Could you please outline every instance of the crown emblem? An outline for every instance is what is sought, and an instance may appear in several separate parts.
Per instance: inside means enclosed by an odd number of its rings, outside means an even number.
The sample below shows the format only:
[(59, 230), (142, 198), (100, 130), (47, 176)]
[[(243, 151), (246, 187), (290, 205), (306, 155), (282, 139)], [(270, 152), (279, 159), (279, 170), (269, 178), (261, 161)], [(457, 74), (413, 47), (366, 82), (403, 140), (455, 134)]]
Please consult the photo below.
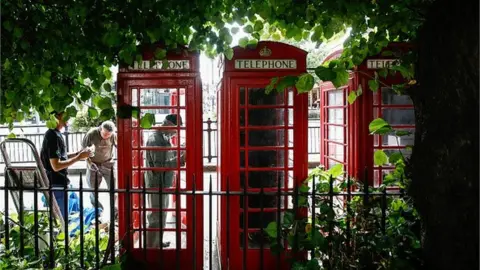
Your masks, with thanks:
[(259, 56), (266, 57), (267, 57), (271, 55), (272, 51), (265, 46), (265, 47), (261, 49), (259, 53), (261, 55)]

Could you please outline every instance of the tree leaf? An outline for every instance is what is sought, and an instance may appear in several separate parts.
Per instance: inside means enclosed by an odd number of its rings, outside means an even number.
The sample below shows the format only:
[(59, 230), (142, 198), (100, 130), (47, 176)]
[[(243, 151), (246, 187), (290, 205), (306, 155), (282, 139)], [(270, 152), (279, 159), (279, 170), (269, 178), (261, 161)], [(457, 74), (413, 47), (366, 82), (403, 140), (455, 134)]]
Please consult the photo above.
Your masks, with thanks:
[(77, 108), (76, 108), (73, 106), (69, 106), (66, 110), (66, 116), (70, 118), (71, 117), (76, 117), (78, 111)]
[(254, 27), (253, 29), (252, 25), (248, 25), (244, 27), (243, 30), (245, 33), (249, 33), (250, 34), (254, 32)]
[(381, 166), (387, 163), (388, 163), (388, 156), (385, 154), (383, 150), (376, 150), (374, 153), (374, 164), (377, 166)]
[(404, 136), (408, 136), (412, 134), (413, 133), (407, 130), (397, 130), (396, 132), (395, 130), (395, 135), (400, 137)]
[(230, 30), (232, 34), (237, 34), (239, 32), (239, 28), (237, 27), (232, 27)]
[(88, 110), (88, 115), (90, 118), (94, 118), (98, 117), (98, 113), (97, 109), (93, 108), (94, 107), (89, 107)]
[(281, 78), (279, 82), (277, 83), (276, 88), (277, 92), (280, 92), (285, 90), (286, 88), (295, 86), (296, 83), (298, 79), (298, 77), (294, 76), (286, 76), (282, 78)]
[(265, 228), (265, 232), (269, 235), (268, 236), (272, 238), (277, 238), (277, 224), (276, 222), (272, 222), (268, 224), (266, 230)]
[(363, 89), (361, 83), (360, 85), (359, 83), (358, 88), (356, 92), (356, 95), (359, 96), (361, 96), (363, 93)]
[(9, 133), (10, 134), (6, 137), (10, 139), (12, 138), (16, 138), (17, 137), (16, 134), (15, 134), (13, 132)]
[(348, 102), (350, 105), (354, 103), (357, 98), (357, 94), (356, 91), (351, 91), (348, 96)]
[(57, 120), (51, 120), (51, 119), (47, 121), (46, 124), (49, 129), (55, 129), (57, 125)]
[(333, 179), (335, 179), (341, 175), (342, 173), (343, 175), (343, 164), (335, 164), (335, 165), (331, 167), (328, 171), (328, 175), (329, 174), (331, 175)]
[(343, 69), (336, 69), (335, 72), (335, 77), (332, 81), (332, 84), (337, 88), (345, 85), (348, 84), (349, 76), (349, 74), (347, 70)]
[(249, 39), (246, 37), (244, 37), (240, 39), (239, 42), (239, 46), (243, 48), (247, 48), (246, 47), (248, 44)]
[(160, 60), (164, 59), (166, 57), (167, 53), (167, 51), (166, 50), (161, 48), (157, 48), (154, 53), (155, 57), (155, 59)]
[(379, 86), (379, 82), (376, 80), (369, 80), (368, 82), (369, 88), (371, 91), (376, 92), (378, 90)]
[(257, 20), (254, 25), (254, 31), (258, 32), (262, 30), (263, 30), (264, 26), (262, 21), (258, 20)]
[(320, 66), (315, 69), (315, 73), (319, 78), (320, 80), (325, 81), (331, 81), (335, 79), (336, 75), (336, 74), (331, 68), (323, 67), (325, 66)]
[(16, 39), (17, 37), (17, 39), (22, 37), (23, 35), (23, 29), (16, 27), (15, 26), (13, 34)]
[(112, 100), (108, 97), (105, 97), (101, 98), (98, 102), (97, 107), (98, 105), (98, 108), (102, 110), (107, 109), (112, 107)]
[(295, 85), (297, 89), (298, 93), (304, 93), (310, 91), (314, 86), (314, 79), (312, 75), (308, 73), (303, 73), (298, 79), (298, 80)]
[(229, 60), (231, 60), (233, 58), (234, 52), (232, 48), (227, 48), (224, 53), (225, 57)]
[(140, 125), (141, 127), (147, 129), (151, 128), (154, 124), (155, 122), (155, 117), (154, 115), (150, 113), (146, 113), (142, 118), (141, 116)]
[(292, 212), (288, 211), (284, 213), (284, 217), (282, 226), (286, 228), (289, 228), (294, 222), (294, 214)]
[(403, 160), (403, 156), (401, 152), (399, 151), (392, 153), (389, 158), (389, 162), (390, 164), (394, 164), (399, 160)]
[(106, 82), (103, 86), (103, 89), (108, 92), (111, 92), (112, 91), (112, 87), (111, 84), (107, 83)]
[(275, 88), (276, 85), (279, 80), (279, 77), (275, 77), (271, 79), (269, 84), (266, 86), (265, 90), (266, 94), (270, 94)]
[(379, 70), (378, 73), (381, 77), (386, 78), (388, 74), (388, 70), (387, 68), (383, 68)]
[(251, 49), (255, 49), (256, 48), (258, 44), (258, 40), (255, 39), (251, 39), (251, 41), (250, 39), (247, 45), (247, 48)]
[(113, 108), (107, 108), (102, 110), (99, 117), (102, 121), (111, 120), (114, 118), (115, 114), (115, 112)]
[(390, 125), (383, 119), (381, 118), (376, 118), (378, 119), (374, 119), (369, 125), (369, 130), (371, 134), (378, 134), (382, 135), (387, 133), (391, 131), (392, 129)]

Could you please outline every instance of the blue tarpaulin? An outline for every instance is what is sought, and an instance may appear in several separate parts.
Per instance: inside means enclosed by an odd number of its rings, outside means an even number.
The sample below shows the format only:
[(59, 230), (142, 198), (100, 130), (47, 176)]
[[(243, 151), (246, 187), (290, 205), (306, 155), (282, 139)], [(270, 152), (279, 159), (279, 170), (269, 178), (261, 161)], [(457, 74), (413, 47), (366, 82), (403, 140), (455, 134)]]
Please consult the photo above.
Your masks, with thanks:
[[(79, 198), (77, 194), (73, 192), (70, 192), (68, 198), (68, 211), (69, 217), (68, 228), (70, 237), (74, 236), (76, 232), (80, 230), (80, 207)], [(91, 226), (95, 220), (95, 208), (91, 207), (84, 207), (83, 211), (84, 227), (84, 232), (86, 233), (90, 230)], [(42, 196), (42, 201), (45, 207), (49, 206), (44, 196)], [(98, 207), (98, 212), (99, 216), (102, 212), (102, 209)]]

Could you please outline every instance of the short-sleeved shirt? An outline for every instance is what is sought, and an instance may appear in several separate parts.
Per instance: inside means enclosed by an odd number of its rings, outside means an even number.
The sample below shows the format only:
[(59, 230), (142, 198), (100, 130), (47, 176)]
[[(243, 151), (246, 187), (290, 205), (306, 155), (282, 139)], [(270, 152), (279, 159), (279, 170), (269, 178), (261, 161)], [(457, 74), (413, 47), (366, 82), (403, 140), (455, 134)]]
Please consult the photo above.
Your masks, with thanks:
[(114, 134), (107, 140), (103, 139), (101, 135), (101, 127), (97, 127), (89, 130), (83, 139), (82, 144), (82, 148), (88, 147), (95, 144), (95, 149), (94, 156), (89, 159), (96, 163), (103, 163), (109, 161), (113, 158), (113, 148), (116, 144), (116, 135)]
[(59, 130), (55, 129), (50, 129), (46, 131), (42, 145), (41, 152), (41, 160), (49, 178), (53, 185), (61, 185), (68, 184), (68, 178), (66, 177), (68, 173), (66, 168), (56, 172), (53, 169), (50, 162), (50, 159), (55, 158), (64, 161), (68, 159), (67, 151), (65, 142), (63, 136)]

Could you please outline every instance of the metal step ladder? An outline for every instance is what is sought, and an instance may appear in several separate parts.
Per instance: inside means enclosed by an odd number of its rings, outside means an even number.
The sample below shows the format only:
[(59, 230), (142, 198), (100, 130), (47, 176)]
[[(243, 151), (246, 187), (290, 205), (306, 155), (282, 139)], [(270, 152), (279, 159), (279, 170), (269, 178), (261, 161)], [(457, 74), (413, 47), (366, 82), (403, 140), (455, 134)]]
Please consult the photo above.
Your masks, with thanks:
[[(24, 208), (23, 196), (20, 195), (20, 192), (38, 192), (43, 193), (47, 202), (50, 202), (50, 192), (47, 190), (50, 186), (46, 173), (37, 150), (33, 142), (25, 138), (8, 138), (1, 142), (0, 143), (0, 151), (2, 154), (5, 165), (5, 186), (9, 189), (18, 214), (19, 212), (29, 210)], [(27, 148), (31, 151), (35, 161), (35, 165), (33, 166), (18, 165), (12, 162), (8, 154), (7, 147), (10, 144), (26, 144)], [(65, 232), (65, 223), (56, 200), (53, 196), (50, 210), (54, 219), (59, 223), (61, 231)], [(38, 200), (33, 203), (37, 204)]]

